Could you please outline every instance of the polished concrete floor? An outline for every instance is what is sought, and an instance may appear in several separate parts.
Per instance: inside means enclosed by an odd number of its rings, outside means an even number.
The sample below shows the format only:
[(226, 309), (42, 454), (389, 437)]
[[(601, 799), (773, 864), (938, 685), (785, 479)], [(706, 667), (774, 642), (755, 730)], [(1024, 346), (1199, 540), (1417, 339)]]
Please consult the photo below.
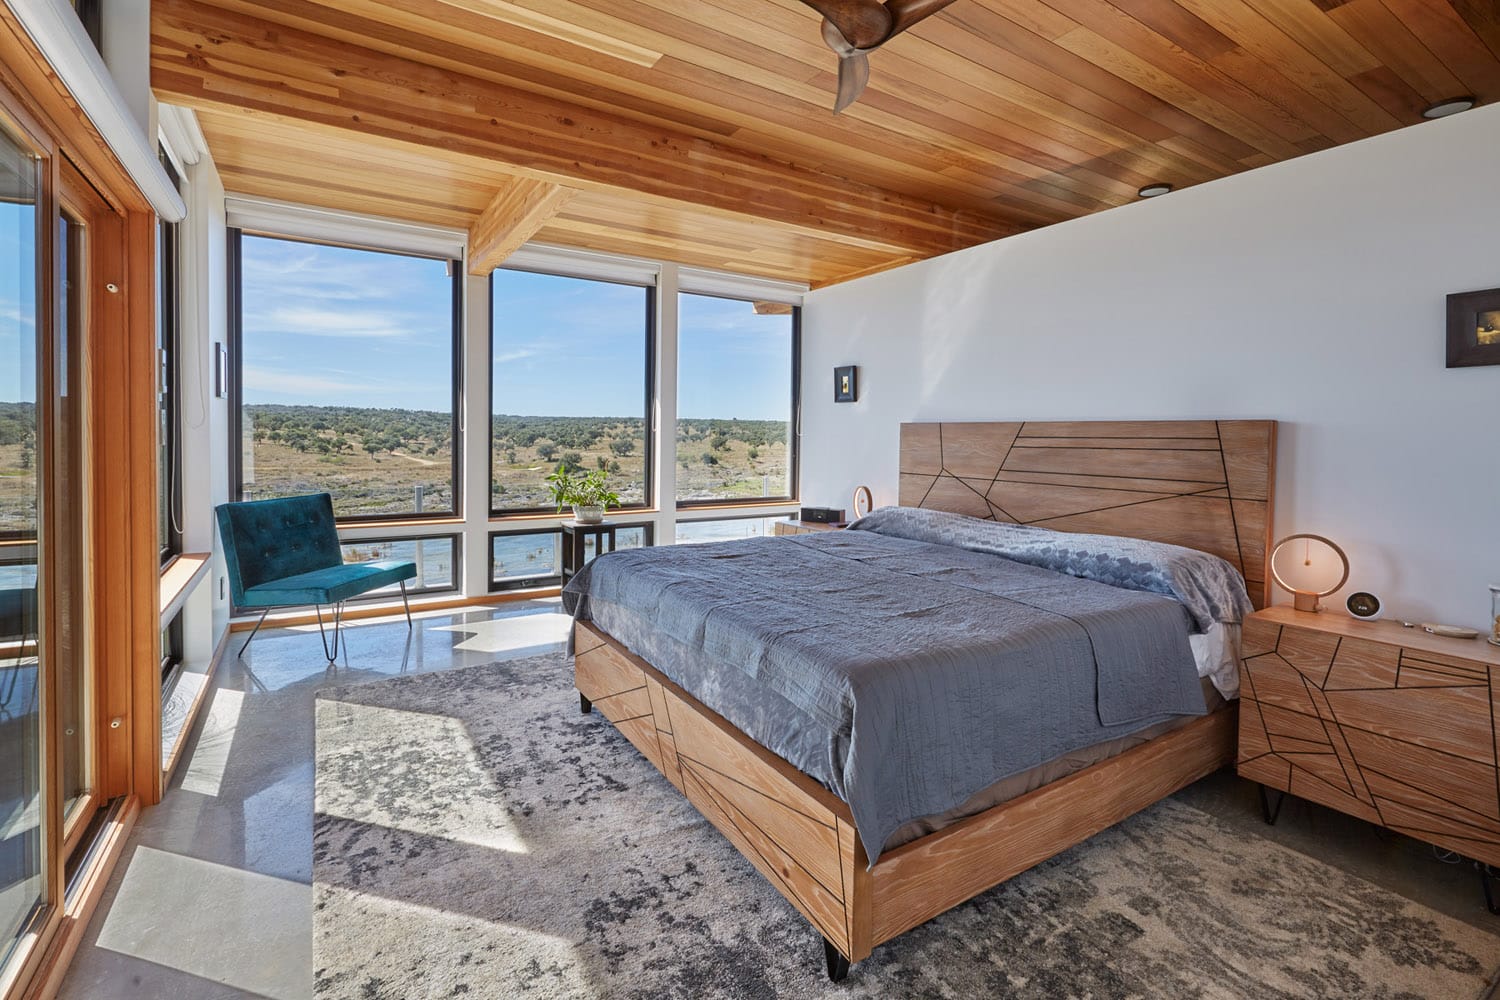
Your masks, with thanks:
[[(311, 988), (311, 891), (315, 693), (323, 687), (378, 680), (404, 672), (434, 671), (563, 649), (567, 623), (554, 600), (421, 617), (408, 645), (404, 619), (357, 625), (349, 630), (347, 654), (335, 672), (327, 668), (315, 629), (264, 631), (241, 662), (231, 654), (219, 669), (206, 711), (190, 736), (187, 755), (162, 804), (143, 813), (60, 994), (68, 1000), (221, 1000), (256, 997), (291, 1000), (308, 996)], [(1476, 872), (1469, 863), (1442, 857), (1430, 847), (1309, 803), (1288, 798), (1276, 827), (1265, 827), (1254, 786), (1222, 771), (1179, 793), (1181, 799), (1229, 821), (1250, 836), (1267, 836), (1463, 920), (1500, 932), (1500, 919), (1484, 910)]]
[(233, 655), (243, 636), (234, 635), (164, 801), (142, 814), (60, 992), (65, 1000), (219, 1000), (259, 997), (293, 1000), (310, 996), (311, 975), (314, 696), (319, 689), (564, 650), (568, 621), (554, 599), (418, 617), (409, 641), (404, 617), (358, 624), (347, 629), (347, 646), (336, 670), (328, 668), (316, 627), (262, 631), (241, 660)]

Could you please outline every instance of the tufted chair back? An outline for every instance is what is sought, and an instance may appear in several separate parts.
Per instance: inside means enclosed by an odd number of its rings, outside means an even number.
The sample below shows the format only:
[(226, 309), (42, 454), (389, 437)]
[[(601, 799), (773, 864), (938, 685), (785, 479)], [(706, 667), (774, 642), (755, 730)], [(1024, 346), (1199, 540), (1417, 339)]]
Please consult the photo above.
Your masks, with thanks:
[(243, 605), (245, 591), (260, 584), (342, 564), (342, 553), (338, 539), (330, 493), (222, 504), (216, 510), (228, 568), (234, 605)]

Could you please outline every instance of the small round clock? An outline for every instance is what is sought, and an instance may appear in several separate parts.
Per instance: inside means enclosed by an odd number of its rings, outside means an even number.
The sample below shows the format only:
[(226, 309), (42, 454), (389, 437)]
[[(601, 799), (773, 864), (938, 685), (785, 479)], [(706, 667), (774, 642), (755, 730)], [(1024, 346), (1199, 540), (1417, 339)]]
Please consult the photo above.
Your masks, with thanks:
[(1349, 596), (1346, 602), (1346, 607), (1353, 618), (1372, 621), (1380, 618), (1383, 613), (1383, 607), (1378, 597), (1372, 593), (1366, 592), (1355, 592)]

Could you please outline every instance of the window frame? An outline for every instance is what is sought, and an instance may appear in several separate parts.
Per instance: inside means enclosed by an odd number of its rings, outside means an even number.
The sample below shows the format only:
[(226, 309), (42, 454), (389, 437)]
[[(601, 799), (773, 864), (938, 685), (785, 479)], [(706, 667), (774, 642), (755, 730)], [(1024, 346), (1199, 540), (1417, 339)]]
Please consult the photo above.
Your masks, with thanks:
[(487, 484), (489, 519), (498, 520), (558, 513), (551, 505), (526, 508), (496, 508), (494, 502), (495, 465), (494, 430), (495, 406), (494, 375), (495, 340), (495, 273), (505, 270), (636, 288), (645, 292), (645, 360), (643, 434), (643, 502), (620, 505), (610, 510), (634, 512), (655, 511), (656, 434), (654, 425), (656, 410), (656, 364), (658, 353), (658, 314), (659, 284), (549, 270), (536, 267), (507, 266), (496, 268), (488, 277), (487, 370), (486, 374), (488, 405), (486, 420)]
[[(714, 542), (682, 541), (676, 536), (683, 527), (688, 526), (750, 520), (775, 521), (782, 520), (792, 515), (782, 512), (772, 513), (753, 512), (749, 513), (738, 513), (725, 516), (688, 518), (675, 520), (673, 545), (684, 544), (712, 544)], [(762, 537), (774, 537), (774, 527), (773, 531)], [(725, 539), (722, 541), (730, 541), (739, 539)]]
[[(159, 540), (160, 564), (163, 568), (183, 551), (183, 528), (180, 522), (185, 502), (182, 462), (181, 403), (181, 270), (180, 266), (181, 224), (158, 220), (158, 297), (158, 376), (165, 383), (159, 387), (159, 402), (166, 440), (159, 443), (158, 457), (165, 456), (167, 460), (167, 496), (157, 501), (166, 503), (166, 530)], [(167, 176), (177, 190), (181, 192), (182, 178), (164, 147), (158, 144), (158, 155)]]
[[(486, 535), (487, 574), (486, 578), (487, 594), (504, 594), (527, 590), (557, 588), (562, 586), (561, 573), (544, 576), (516, 578), (522, 581), (513, 585), (501, 585), (495, 578), (494, 542), (496, 538), (533, 535), (556, 535), (560, 559), (562, 543), (562, 531), (559, 525), (490, 530)], [(613, 522), (617, 531), (640, 528), (643, 534), (643, 548), (655, 547), (655, 522), (650, 519)]]
[[(457, 593), (462, 591), (464, 578), (463, 573), (464, 545), (462, 531), (426, 534), (394, 535), (387, 534), (349, 537), (340, 536), (339, 543), (342, 551), (343, 546), (392, 542), (414, 542), (418, 544), (430, 540), (449, 540), (453, 547), (453, 554), (451, 571), (453, 582), (451, 586), (443, 587), (426, 586), (422, 587), (408, 586), (406, 592), (408, 598)], [(400, 595), (370, 593), (348, 599), (347, 603), (352, 605), (361, 603), (388, 602)]]
[[(715, 498), (699, 500), (681, 500), (674, 497), (676, 511), (688, 511), (718, 508), (738, 508), (781, 506), (798, 502), (800, 498), (801, 378), (802, 339), (801, 335), (802, 305), (791, 304), (791, 405), (788, 441), (788, 495), (752, 498)], [(751, 303), (759, 300), (725, 292), (678, 289), (678, 296), (690, 295)], [(678, 362), (675, 374), (680, 384), (681, 378), (682, 336), (681, 311), (679, 304), (676, 337), (676, 354)], [(678, 460), (677, 449), (677, 426), (684, 419), (679, 411), (671, 431), (674, 461)], [(698, 520), (728, 520), (733, 518), (699, 518)]]
[(336, 516), (337, 526), (376, 525), (394, 522), (449, 521), (462, 518), (464, 485), (462, 480), (464, 351), (464, 265), (460, 260), (396, 249), (295, 236), (231, 225), (227, 231), (229, 385), (228, 390), (230, 453), (230, 490), (233, 501), (244, 499), (242, 419), (243, 401), (243, 336), (242, 239), (244, 235), (290, 242), (446, 262), (451, 289), (451, 350), (450, 395), (451, 406), (450, 457), (451, 507), (447, 510)]

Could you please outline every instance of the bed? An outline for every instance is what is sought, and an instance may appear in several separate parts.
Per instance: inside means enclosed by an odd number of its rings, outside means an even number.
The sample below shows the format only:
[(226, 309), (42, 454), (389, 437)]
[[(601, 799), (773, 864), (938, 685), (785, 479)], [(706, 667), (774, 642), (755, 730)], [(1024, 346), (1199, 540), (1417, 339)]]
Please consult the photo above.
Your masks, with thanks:
[[(1181, 647), (1109, 629), (1128, 616), (1197, 615), (1164, 598), (1144, 602), (1102, 584), (1069, 588), (1066, 605), (1048, 569), (1013, 569), (1014, 580), (990, 583), (970, 551), (918, 550), (932, 539), (871, 537), (879, 532), (850, 531), (786, 538), (717, 551), (747, 589), (772, 555), (790, 566), (787, 589), (795, 596), (814, 572), (856, 591), (862, 579), (905, 581), (880, 588), (916, 603), (906, 612), (872, 592), (870, 612), (844, 611), (767, 637), (751, 655), (748, 633), (717, 632), (692, 647), (671, 621), (615, 614), (608, 629), (573, 594), (575, 679), (584, 712), (597, 707), (822, 934), (829, 976), (837, 980), (875, 947), (1107, 827), (1233, 760), (1236, 705), (1195, 687), (1198, 707), (1189, 707), (1180, 663), (1160, 670), (1163, 695), (1132, 692), (1129, 677), (1152, 668), (1150, 658), (1181, 660)], [(904, 423), (899, 460), (901, 506), (1058, 530), (1170, 543), (1216, 555), (1242, 574), (1254, 604), (1264, 605), (1277, 428), (1273, 421)], [(1068, 749), (980, 789), (959, 780), (908, 782), (917, 791), (901, 797), (904, 739), (947, 761), (913, 717), (861, 728), (819, 714), (828, 697), (818, 686), (774, 669), (780, 649), (814, 630), (844, 637), (833, 660), (859, 658), (861, 632), (902, 613), (910, 616), (912, 674), (949, 668), (955, 690), (942, 705), (968, 717), (963, 742), (1020, 738), (1027, 753)], [(1072, 716), (1044, 717), (1045, 698), (1025, 710), (1037, 713), (1036, 734), (983, 723), (999, 709), (949, 661), (924, 661), (922, 621), (960, 603), (933, 590), (944, 585), (980, 607), (964, 623), (972, 648), (996, 657), (1010, 626), (986, 633), (983, 623), (1010, 615), (1018, 631), (1046, 632), (1058, 620), (1110, 639), (1093, 658), (1074, 650), (1049, 665), (1062, 686), (1087, 658), (1099, 729), (1082, 745), (1087, 726), (1055, 738)], [(726, 572), (678, 555), (673, 571), (722, 596)], [(772, 709), (756, 712), (730, 689), (748, 676), (767, 690)], [(872, 762), (894, 757), (899, 767), (868, 765), (866, 778), (848, 765), (862, 738)], [(1134, 701), (1172, 700), (1168, 717), (1153, 716)], [(931, 576), (908, 563), (918, 556), (939, 560)], [(862, 716), (879, 718), (882, 703), (867, 693)], [(766, 615), (772, 606), (747, 599), (747, 615)], [(714, 672), (715, 657), (744, 669)], [(940, 786), (942, 794), (924, 799), (927, 784)], [(998, 537), (1026, 533), (995, 525)], [(945, 794), (950, 810), (931, 808)]]

